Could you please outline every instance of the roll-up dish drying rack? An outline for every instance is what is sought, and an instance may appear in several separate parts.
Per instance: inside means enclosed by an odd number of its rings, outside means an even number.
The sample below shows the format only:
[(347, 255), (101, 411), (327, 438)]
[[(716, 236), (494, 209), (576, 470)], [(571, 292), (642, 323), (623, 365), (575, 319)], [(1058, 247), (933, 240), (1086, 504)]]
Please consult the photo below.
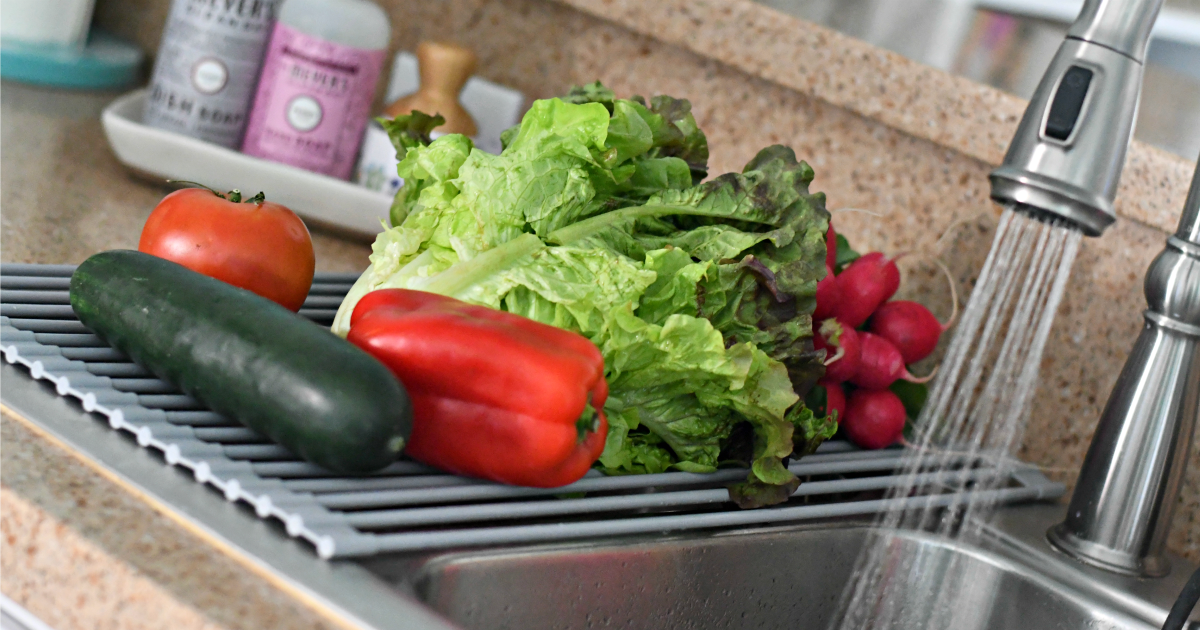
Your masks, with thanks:
[[(31, 377), (53, 383), (55, 394), (73, 400), (96, 419), (133, 436), (138, 447), (160, 453), (165, 465), (187, 469), (198, 483), (212, 486), (231, 502), (247, 502), (259, 518), (277, 521), (288, 536), (310, 543), (321, 558), (361, 557), (394, 552), (412, 552), (683, 531), (724, 529), (870, 514), (897, 504), (884, 504), (885, 490), (902, 484), (904, 450), (859, 451), (843, 440), (825, 443), (812, 455), (790, 462), (789, 469), (803, 481), (787, 503), (767, 508), (741, 511), (729, 499), (726, 485), (746, 479), (745, 469), (724, 469), (708, 474), (675, 472), (607, 477), (595, 470), (573, 485), (550, 489), (514, 487), (445, 473), (405, 458), (367, 477), (338, 475), (302, 461), (256, 433), (208, 409), (108, 346), (78, 321), (69, 304), (68, 285), (73, 266), (8, 264), (0, 266), (0, 351), (8, 363), (23, 367)], [(1065, 490), (1029, 465), (1008, 465), (1009, 481), (993, 492), (1005, 503), (1058, 498)], [(357, 275), (318, 273), (301, 315), (327, 326)], [(940, 494), (935, 500), (949, 503), (954, 497), (938, 484), (940, 476), (958, 475), (963, 465), (984, 477), (992, 463), (959, 461), (955, 470), (928, 471), (923, 493)]]

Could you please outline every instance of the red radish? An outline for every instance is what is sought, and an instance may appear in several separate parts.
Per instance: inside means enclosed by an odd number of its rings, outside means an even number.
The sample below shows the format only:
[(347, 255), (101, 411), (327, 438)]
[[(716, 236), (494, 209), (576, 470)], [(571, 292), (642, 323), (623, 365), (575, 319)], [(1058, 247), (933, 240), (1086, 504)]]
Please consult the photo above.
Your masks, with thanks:
[(869, 449), (880, 449), (894, 444), (901, 438), (906, 422), (906, 412), (903, 404), (897, 395), (886, 389), (878, 390), (860, 389), (851, 393), (847, 401), (845, 416), (840, 422), (840, 426), (852, 443), (862, 448)]
[(838, 383), (851, 379), (859, 369), (860, 359), (860, 335), (856, 330), (831, 318), (823, 321), (814, 338), (815, 349), (826, 351), (825, 365), (826, 369), (824, 380), (829, 382)]
[(882, 253), (872, 252), (861, 257), (853, 262), (836, 277), (841, 299), (833, 313), (837, 319), (853, 328), (861, 326), (879, 306), (891, 298), (899, 287), (900, 275), (893, 259), (886, 259)]
[(904, 364), (912, 364), (930, 355), (935, 348), (942, 333), (946, 331), (949, 325), (943, 326), (931, 312), (921, 304), (910, 301), (891, 301), (881, 305), (871, 317), (869, 328), (870, 332), (891, 342), (900, 353)]
[(826, 407), (825, 412), (826, 416), (836, 414), (835, 418), (839, 423), (844, 419), (846, 407), (846, 398), (841, 384), (823, 379), (818, 384), (824, 387), (826, 391)]
[(856, 385), (868, 389), (885, 389), (898, 379), (919, 383), (927, 382), (932, 376), (917, 378), (908, 372), (900, 352), (891, 342), (884, 338), (868, 332), (863, 332), (858, 335), (860, 347), (860, 360), (857, 371), (849, 380)]
[(816, 306), (813, 315), (813, 321), (821, 321), (831, 316), (832, 312), (839, 301), (840, 294), (835, 276), (832, 267), (827, 266), (827, 275), (821, 280), (818, 283), (816, 291)]
[(819, 404), (813, 404), (810, 408), (816, 417), (828, 417), (832, 415), (839, 421), (845, 414), (845, 395), (841, 384), (821, 379), (813, 389), (813, 393), (825, 392), (824, 400)]
[(869, 331), (892, 342), (900, 352), (905, 363), (912, 364), (930, 355), (935, 348), (941, 335), (954, 324), (958, 313), (958, 301), (955, 280), (945, 265), (935, 258), (933, 262), (939, 267), (947, 279), (953, 306), (952, 314), (944, 325), (925, 307), (918, 303), (907, 301), (897, 301), (882, 303), (871, 317)]
[(828, 230), (826, 236), (826, 264), (827, 268), (832, 269), (836, 268), (837, 244), (836, 233), (833, 226), (832, 221), (830, 221)]

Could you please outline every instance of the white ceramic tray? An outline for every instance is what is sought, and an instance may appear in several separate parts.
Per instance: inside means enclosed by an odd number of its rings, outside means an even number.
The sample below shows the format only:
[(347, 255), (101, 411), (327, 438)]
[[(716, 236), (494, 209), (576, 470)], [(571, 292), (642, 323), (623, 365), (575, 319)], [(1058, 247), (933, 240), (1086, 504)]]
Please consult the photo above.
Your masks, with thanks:
[[(353, 183), (245, 155), (219, 146), (141, 124), (147, 90), (141, 89), (120, 97), (103, 111), (102, 121), (108, 140), (119, 161), (141, 175), (156, 179), (178, 179), (201, 183), (219, 190), (238, 189), (249, 196), (263, 190), (271, 200), (286, 205), (309, 222), (364, 240), (374, 240), (388, 216), (393, 197)], [(480, 132), (475, 144), (484, 151), (499, 153), (499, 133), (518, 122), (526, 100), (520, 92), (473, 76), (464, 87), (459, 101), (475, 119)], [(391, 102), (416, 90), (419, 82), (416, 56), (401, 51), (395, 58), (389, 78), (386, 101)]]
[(147, 90), (141, 89), (120, 97), (102, 112), (102, 122), (108, 140), (119, 161), (141, 174), (162, 179), (177, 179), (198, 182), (219, 190), (238, 189), (249, 196), (263, 190), (268, 199), (286, 205), (306, 220), (362, 239), (373, 239), (387, 218), (393, 198), (352, 183), (301, 169), (252, 157), (203, 141), (144, 125), (141, 120)]

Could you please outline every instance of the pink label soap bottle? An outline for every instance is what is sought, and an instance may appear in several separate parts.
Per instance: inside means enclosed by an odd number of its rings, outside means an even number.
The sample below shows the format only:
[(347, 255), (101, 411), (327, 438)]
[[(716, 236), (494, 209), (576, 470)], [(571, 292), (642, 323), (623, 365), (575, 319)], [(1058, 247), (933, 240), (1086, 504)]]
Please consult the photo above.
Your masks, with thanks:
[(390, 29), (385, 11), (368, 0), (284, 0), (268, 48), (242, 148), (245, 154), (295, 166), (342, 179), (348, 179), (354, 166), (376, 88), (384, 64)]

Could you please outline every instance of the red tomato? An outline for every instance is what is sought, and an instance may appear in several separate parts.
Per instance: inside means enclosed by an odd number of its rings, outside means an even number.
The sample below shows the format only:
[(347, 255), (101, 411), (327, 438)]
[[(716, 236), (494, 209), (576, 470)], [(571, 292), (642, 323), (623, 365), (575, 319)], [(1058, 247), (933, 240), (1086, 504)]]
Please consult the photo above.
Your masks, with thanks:
[(310, 235), (302, 220), (284, 205), (253, 199), (241, 202), (241, 194), (233, 190), (228, 198), (205, 188), (188, 188), (171, 193), (163, 199), (150, 215), (141, 234), (138, 250), (176, 262), (190, 269), (255, 293), (294, 311), (300, 309), (311, 287), (315, 268), (315, 258)]

